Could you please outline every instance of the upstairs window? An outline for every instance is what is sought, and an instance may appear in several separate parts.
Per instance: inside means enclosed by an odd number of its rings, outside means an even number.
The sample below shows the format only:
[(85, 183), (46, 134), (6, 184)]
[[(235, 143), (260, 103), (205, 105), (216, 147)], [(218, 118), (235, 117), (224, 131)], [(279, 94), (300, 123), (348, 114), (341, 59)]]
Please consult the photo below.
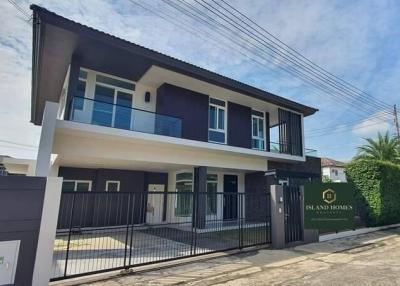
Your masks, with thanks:
[(265, 150), (265, 122), (264, 113), (252, 110), (252, 148), (255, 149), (261, 150)]
[(221, 143), (226, 144), (226, 105), (225, 101), (220, 100), (212, 98), (210, 98), (209, 105), (209, 142)]

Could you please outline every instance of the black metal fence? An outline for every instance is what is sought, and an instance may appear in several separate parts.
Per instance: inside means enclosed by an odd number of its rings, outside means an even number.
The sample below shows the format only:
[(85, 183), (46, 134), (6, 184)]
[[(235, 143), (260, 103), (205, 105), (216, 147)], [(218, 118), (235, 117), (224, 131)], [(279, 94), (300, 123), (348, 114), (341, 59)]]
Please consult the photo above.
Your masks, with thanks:
[(228, 250), (270, 243), (271, 232), (270, 225), (270, 194), (226, 193), (210, 192), (204, 193), (182, 192), (84, 192), (62, 193), (57, 234), (54, 249), (52, 275), (52, 281), (76, 276), (132, 267), (141, 265)]
[(284, 186), (283, 189), (285, 209), (285, 242), (289, 243), (303, 240), (302, 211), (301, 205), (302, 203), (301, 196), (300, 187), (296, 186)]

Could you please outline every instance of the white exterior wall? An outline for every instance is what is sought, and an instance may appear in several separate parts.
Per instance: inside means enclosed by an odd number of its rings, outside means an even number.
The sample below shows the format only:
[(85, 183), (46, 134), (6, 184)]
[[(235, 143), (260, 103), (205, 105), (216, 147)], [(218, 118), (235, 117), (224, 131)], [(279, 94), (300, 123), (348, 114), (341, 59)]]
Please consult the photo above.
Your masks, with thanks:
[[(346, 174), (345, 173), (345, 169), (340, 167), (335, 167), (331, 166), (329, 167), (323, 167), (322, 170), (322, 175), (325, 176), (330, 179), (334, 182), (347, 182)], [(336, 170), (338, 174), (336, 176), (336, 172), (335, 172)]]
[[(245, 173), (240, 172), (218, 171), (208, 170), (206, 174), (215, 174), (218, 176), (217, 187), (217, 193), (224, 193), (224, 175), (238, 175), (238, 193), (245, 193)], [(193, 217), (189, 216), (190, 217), (175, 216), (176, 195), (169, 195), (167, 205), (167, 214), (165, 223), (178, 223), (191, 222)], [(168, 172), (168, 192), (176, 193), (176, 174), (184, 172), (192, 172), (193, 174), (193, 169), (183, 169), (183, 170)], [(223, 220), (223, 195), (217, 194), (217, 215), (207, 215), (207, 219), (219, 220)], [(242, 205), (243, 207), (240, 212), (241, 216), (245, 219), (245, 202), (243, 201)], [(239, 199), (238, 202), (239, 205)]]

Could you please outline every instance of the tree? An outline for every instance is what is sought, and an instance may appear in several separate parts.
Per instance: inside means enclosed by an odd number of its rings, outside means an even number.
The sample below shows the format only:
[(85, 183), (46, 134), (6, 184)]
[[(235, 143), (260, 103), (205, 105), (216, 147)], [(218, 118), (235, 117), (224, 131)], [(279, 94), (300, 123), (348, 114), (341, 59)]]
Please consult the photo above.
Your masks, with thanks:
[(327, 176), (328, 175), (323, 175), (322, 178), (322, 182), (325, 183), (333, 183), (332, 179)]
[(365, 145), (358, 147), (358, 154), (354, 159), (368, 159), (375, 160), (388, 161), (394, 163), (400, 163), (400, 143), (398, 139), (393, 137), (391, 138), (388, 131), (383, 135), (378, 132), (378, 139), (366, 138), (364, 139), (368, 142)]

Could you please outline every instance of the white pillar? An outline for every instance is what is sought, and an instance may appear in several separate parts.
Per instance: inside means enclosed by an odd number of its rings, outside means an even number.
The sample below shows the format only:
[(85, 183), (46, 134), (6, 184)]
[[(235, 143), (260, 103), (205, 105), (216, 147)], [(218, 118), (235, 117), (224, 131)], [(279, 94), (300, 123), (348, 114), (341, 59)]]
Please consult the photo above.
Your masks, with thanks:
[(41, 286), (48, 285), (51, 275), (53, 255), (59, 209), (61, 194), (62, 178), (54, 177), (48, 177), (47, 180), (44, 197), (42, 214), (39, 235), (32, 281), (32, 286)]
[(51, 162), (51, 155), (53, 147), (54, 136), (58, 110), (60, 104), (56, 103), (47, 101), (45, 106), (43, 118), (42, 123), (42, 128), (41, 133), (38, 153), (36, 167), (35, 176), (47, 177), (49, 174), (49, 170)]

